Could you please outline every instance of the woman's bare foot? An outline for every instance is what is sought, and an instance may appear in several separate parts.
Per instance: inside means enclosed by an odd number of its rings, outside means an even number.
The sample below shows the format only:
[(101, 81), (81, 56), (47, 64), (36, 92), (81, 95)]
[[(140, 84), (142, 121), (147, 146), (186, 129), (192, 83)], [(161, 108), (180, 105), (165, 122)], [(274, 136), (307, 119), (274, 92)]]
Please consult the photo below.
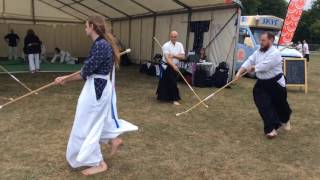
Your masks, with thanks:
[(109, 155), (109, 159), (110, 158), (117, 152), (119, 148), (123, 143), (122, 139), (121, 138), (117, 138), (112, 140), (111, 139), (110, 145), (111, 143), (111, 150)]
[(92, 175), (106, 171), (107, 171), (108, 167), (106, 163), (103, 160), (99, 165), (99, 166), (90, 167), (90, 168), (83, 170), (81, 172), (84, 176), (88, 176)]

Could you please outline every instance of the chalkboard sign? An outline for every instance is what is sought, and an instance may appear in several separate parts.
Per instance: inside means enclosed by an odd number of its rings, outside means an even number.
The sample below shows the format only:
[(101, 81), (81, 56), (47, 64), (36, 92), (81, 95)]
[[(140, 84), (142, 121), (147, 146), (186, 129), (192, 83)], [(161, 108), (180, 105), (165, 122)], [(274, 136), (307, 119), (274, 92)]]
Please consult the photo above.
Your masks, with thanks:
[(284, 71), (286, 78), (287, 82), (287, 86), (297, 86), (304, 87), (306, 93), (307, 91), (307, 67), (306, 60), (302, 58), (286, 58), (284, 61)]

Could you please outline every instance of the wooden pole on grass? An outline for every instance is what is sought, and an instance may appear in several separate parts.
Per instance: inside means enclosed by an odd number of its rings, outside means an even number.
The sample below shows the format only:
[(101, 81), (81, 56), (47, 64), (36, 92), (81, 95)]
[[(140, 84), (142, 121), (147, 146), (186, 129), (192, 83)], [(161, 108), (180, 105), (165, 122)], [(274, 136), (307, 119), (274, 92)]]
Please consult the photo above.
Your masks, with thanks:
[[(248, 73), (249, 72), (247, 72), (243, 73), (238, 79), (235, 79), (231, 81), (224, 86), (217, 90), (213, 93), (206, 97), (206, 98), (202, 100), (198, 103), (193, 106), (187, 110), (183, 112), (175, 114), (177, 115), (175, 116), (179, 116), (187, 113), (191, 111), (200, 105), (201, 103), (206, 101), (210, 99), (217, 94), (230, 85), (237, 81)], [(280, 52), (286, 49), (287, 48), (289, 47), (287, 46), (279, 50)]]
[[(52, 82), (48, 84), (39, 88), (28, 93), (15, 99), (0, 106), (0, 110), (1, 109), (4, 107), (21, 100), (22, 99), (32, 95), (38, 92), (48, 88), (55, 85), (55, 82)], [(68, 79), (78, 74), (79, 73), (81, 72), (79, 71), (76, 72), (67, 76), (66, 78)], [(120, 53), (120, 55), (126, 54), (131, 52), (131, 49), (128, 49)]]
[(237, 81), (242, 77), (248, 73), (246, 72), (242, 74), (239, 78), (239, 79), (235, 79), (231, 81), (219, 89), (217, 90), (213, 93), (208, 96), (204, 99), (202, 100), (198, 103), (193, 106), (187, 110), (183, 112), (175, 114), (177, 115), (175, 116), (179, 116), (187, 113), (199, 106), (200, 104), (210, 99), (214, 96), (220, 92), (224, 89), (232, 84)]
[(31, 89), (26, 85), (23, 83), (17, 78), (7, 70), (7, 69), (0, 65), (0, 69), (1, 69), (6, 73), (17, 82), (26, 89), (30, 92), (32, 92), (32, 89)]

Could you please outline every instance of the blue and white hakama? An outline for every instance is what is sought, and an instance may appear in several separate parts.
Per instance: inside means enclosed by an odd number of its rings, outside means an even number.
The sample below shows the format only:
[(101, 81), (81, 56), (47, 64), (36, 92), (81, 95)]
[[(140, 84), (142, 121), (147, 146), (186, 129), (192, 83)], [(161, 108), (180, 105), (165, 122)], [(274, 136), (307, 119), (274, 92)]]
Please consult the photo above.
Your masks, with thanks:
[[(71, 167), (76, 168), (84, 166), (98, 166), (103, 159), (100, 144), (105, 143), (117, 137), (123, 133), (138, 130), (138, 127), (124, 120), (118, 118), (116, 101), (115, 80), (115, 69), (113, 65), (112, 76), (111, 80), (109, 72), (108, 75), (92, 74), (86, 78), (86, 82), (79, 97), (77, 107), (75, 118), (67, 148), (66, 158)], [(98, 99), (95, 82), (97, 79), (106, 81), (106, 84), (103, 89), (101, 94)]]

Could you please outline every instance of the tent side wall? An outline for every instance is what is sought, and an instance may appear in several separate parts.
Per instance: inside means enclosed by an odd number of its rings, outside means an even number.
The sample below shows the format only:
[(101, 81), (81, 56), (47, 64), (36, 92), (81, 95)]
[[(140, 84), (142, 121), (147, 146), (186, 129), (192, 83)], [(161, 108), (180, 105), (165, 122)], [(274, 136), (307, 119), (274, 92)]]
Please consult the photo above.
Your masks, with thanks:
[(7, 23), (5, 24), (0, 24), (0, 36), (2, 43), (0, 43), (0, 57), (7, 57), (7, 51), (8, 47), (4, 41), (4, 36), (8, 33), (10, 29), (14, 29), (17, 34), (18, 34), (20, 38), (20, 42), (18, 46), (18, 55), (22, 56), (23, 48), (23, 44), (24, 38), (28, 29), (33, 29), (40, 39), (45, 45), (47, 54), (52, 55), (54, 52), (54, 48), (58, 47), (69, 52), (73, 55), (77, 57), (87, 57), (92, 42), (85, 34), (84, 29), (84, 25), (78, 24), (71, 25), (67, 24), (66, 25), (58, 24), (53, 25), (37, 24), (15, 24)]
[[(153, 36), (157, 37), (162, 44), (168, 40), (169, 31), (175, 30), (179, 32), (178, 41), (182, 42), (186, 50), (186, 52), (192, 49), (194, 38), (194, 32), (188, 32), (188, 13), (183, 13), (181, 14), (165, 15), (157, 16), (153, 19), (152, 17), (118, 21), (113, 21), (113, 32), (122, 42), (126, 48), (130, 47), (132, 50), (130, 57), (134, 63), (139, 64), (145, 61), (152, 60), (152, 57), (157, 53), (162, 53), (160, 47), (152, 40)], [(191, 16), (191, 21), (210, 21), (210, 26), (209, 31), (204, 33), (204, 38), (203, 47), (207, 46), (206, 53), (209, 58), (207, 59), (213, 62), (216, 67), (221, 61), (227, 61), (231, 68), (233, 67), (235, 50), (238, 39), (238, 25), (237, 20), (240, 13), (238, 7), (230, 7), (232, 8), (219, 9), (200, 12), (193, 12)], [(209, 43), (224, 26), (224, 28), (214, 41), (210, 44)], [(129, 24), (129, 26), (124, 26), (124, 24)]]

